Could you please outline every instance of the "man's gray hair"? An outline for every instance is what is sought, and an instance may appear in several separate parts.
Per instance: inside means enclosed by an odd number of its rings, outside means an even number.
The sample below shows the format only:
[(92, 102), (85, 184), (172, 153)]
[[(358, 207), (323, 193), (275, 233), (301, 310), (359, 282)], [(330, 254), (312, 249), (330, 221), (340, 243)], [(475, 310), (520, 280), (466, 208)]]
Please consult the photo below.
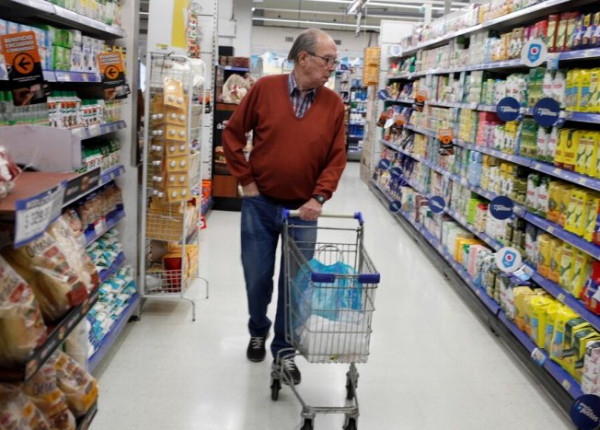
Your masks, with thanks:
[(315, 53), (316, 46), (319, 41), (319, 38), (326, 37), (330, 37), (327, 33), (319, 29), (315, 28), (311, 28), (301, 32), (295, 40), (289, 52), (288, 57), (288, 61), (296, 61), (300, 52), (304, 51), (311, 53)]

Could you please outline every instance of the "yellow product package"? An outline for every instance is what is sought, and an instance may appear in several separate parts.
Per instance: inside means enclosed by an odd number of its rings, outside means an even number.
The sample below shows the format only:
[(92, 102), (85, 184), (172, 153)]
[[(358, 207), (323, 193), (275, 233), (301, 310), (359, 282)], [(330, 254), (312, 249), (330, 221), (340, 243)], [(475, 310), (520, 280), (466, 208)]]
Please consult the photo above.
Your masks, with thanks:
[(579, 145), (581, 136), (584, 132), (581, 130), (571, 130), (567, 135), (567, 139), (565, 145), (562, 149), (563, 153), (563, 168), (565, 169), (574, 171), (576, 169), (577, 161), (577, 157), (579, 150)]
[(559, 308), (555, 316), (553, 333), (549, 352), (552, 360), (562, 364), (563, 360), (563, 349), (566, 325), (567, 321), (571, 320), (577, 317), (578, 315), (568, 307), (564, 306)]
[(595, 131), (587, 131), (585, 136), (586, 146), (586, 153), (584, 161), (586, 166), (586, 170), (584, 173), (592, 177), (597, 177), (597, 168), (598, 146), (600, 135), (600, 133)]
[(545, 341), (545, 337), (548, 307), (557, 301), (547, 296), (535, 296), (529, 301), (528, 306), (529, 313), (528, 317), (530, 328), (530, 337), (538, 347), (543, 348)]
[(558, 137), (558, 143), (555, 151), (554, 160), (554, 165), (562, 168), (564, 165), (565, 157), (564, 157), (570, 132), (573, 131), (570, 129), (560, 129)]
[(560, 273), (560, 265), (562, 258), (563, 243), (560, 239), (551, 239), (550, 265), (550, 269), (548, 275), (548, 279), (556, 283), (560, 282), (559, 281)]
[(583, 234), (584, 239), (592, 243), (595, 229), (596, 221), (598, 215), (598, 211), (600, 206), (600, 194), (593, 192), (588, 192), (588, 197), (585, 204), (585, 222)]
[(552, 238), (549, 234), (543, 233), (538, 236), (538, 253), (537, 270), (542, 277), (549, 278), (550, 266), (551, 254)]
[(591, 263), (591, 257), (579, 250), (576, 255), (575, 260), (573, 271), (573, 275), (571, 283), (571, 287), (569, 290), (575, 298), (580, 299), (585, 284), (590, 277), (592, 264)]
[(560, 218), (560, 202), (562, 201), (563, 183), (559, 181), (552, 180), (549, 185), (548, 190), (548, 210), (546, 218), (551, 222), (558, 223)]
[(552, 337), (554, 331), (554, 327), (560, 310), (565, 307), (565, 306), (555, 300), (554, 302), (549, 305), (545, 308), (546, 312), (544, 343), (543, 348), (547, 351), (551, 351)]
[(591, 160), (593, 148), (593, 140), (590, 140), (588, 131), (581, 131), (579, 138), (579, 143), (577, 149), (577, 157), (575, 167), (575, 172), (582, 174), (587, 174), (589, 168), (589, 164)]
[(586, 220), (584, 214), (587, 192), (582, 189), (575, 189), (571, 192), (571, 196), (567, 212), (567, 216), (564, 228), (568, 231), (582, 237)]
[(567, 219), (567, 213), (569, 205), (571, 201), (571, 194), (575, 188), (569, 184), (564, 184), (562, 188), (560, 204), (559, 205), (559, 215), (558, 224), (564, 227)]
[(572, 69), (567, 72), (566, 86), (566, 94), (565, 103), (567, 111), (574, 111), (576, 107), (578, 90), (578, 85), (579, 75), (580, 69)]
[(600, 68), (590, 69), (590, 71), (589, 101), (584, 111), (592, 113), (597, 113), (599, 108), (598, 103), (598, 98), (600, 94)]
[(575, 263), (576, 253), (575, 249), (571, 245), (564, 243), (562, 247), (562, 251), (561, 256), (559, 274), (559, 284), (564, 288), (570, 291), (573, 275)]
[(590, 100), (592, 94), (590, 91), (592, 80), (592, 73), (591, 69), (582, 69), (580, 72), (577, 87), (578, 85), (577, 103), (576, 107), (576, 111), (582, 112), (587, 111)]
[(515, 323), (519, 328), (520, 330), (525, 331), (525, 301), (536, 294), (530, 287), (524, 286), (514, 287), (513, 289), (515, 312), (516, 310)]

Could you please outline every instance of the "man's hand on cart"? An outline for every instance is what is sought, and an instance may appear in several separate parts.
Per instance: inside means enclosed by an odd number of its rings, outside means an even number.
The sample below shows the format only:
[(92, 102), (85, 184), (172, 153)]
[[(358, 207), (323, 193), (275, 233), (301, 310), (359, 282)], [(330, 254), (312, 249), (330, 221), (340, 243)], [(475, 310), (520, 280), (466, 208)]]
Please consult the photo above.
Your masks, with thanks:
[(300, 219), (307, 221), (316, 221), (322, 212), (322, 205), (318, 201), (312, 198), (302, 206), (299, 210)]

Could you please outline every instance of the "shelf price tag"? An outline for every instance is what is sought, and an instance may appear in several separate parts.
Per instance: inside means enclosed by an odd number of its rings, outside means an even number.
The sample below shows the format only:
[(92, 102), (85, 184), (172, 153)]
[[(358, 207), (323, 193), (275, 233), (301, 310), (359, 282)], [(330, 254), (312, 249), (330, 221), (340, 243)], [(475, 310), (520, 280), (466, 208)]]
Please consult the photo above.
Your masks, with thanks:
[(538, 348), (536, 348), (532, 351), (531, 356), (532, 358), (538, 365), (543, 366), (547, 359), (546, 355)]
[(41, 235), (54, 220), (60, 215), (66, 187), (66, 180), (52, 189), (33, 197), (27, 199), (19, 200), (15, 203), (16, 208), (15, 247), (19, 247)]

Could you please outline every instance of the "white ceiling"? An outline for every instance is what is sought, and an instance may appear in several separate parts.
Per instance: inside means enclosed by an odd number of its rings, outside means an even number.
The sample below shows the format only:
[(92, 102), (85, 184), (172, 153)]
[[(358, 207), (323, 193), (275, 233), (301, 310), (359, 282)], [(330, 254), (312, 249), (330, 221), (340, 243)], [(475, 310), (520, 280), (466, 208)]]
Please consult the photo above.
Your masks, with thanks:
[[(252, 4), (254, 8), (253, 17), (253, 25), (275, 26), (306, 27), (317, 25), (322, 28), (354, 31), (357, 16), (346, 14), (347, 7), (354, 1), (348, 0), (254, 0)], [(423, 22), (424, 16), (423, 4), (430, 3), (432, 7), (432, 14), (434, 18), (443, 15), (444, 7), (444, 0), (369, 0), (365, 12), (365, 16), (362, 21), (363, 28), (376, 30), (381, 19), (392, 19), (410, 22)], [(452, 10), (459, 9), (469, 4), (468, 0), (452, 0)]]

